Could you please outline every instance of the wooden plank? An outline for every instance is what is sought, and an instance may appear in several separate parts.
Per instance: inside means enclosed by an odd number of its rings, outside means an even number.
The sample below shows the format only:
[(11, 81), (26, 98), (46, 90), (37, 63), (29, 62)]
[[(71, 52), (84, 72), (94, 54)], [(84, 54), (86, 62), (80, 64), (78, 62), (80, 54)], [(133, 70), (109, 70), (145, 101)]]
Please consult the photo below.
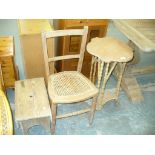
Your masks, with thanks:
[(141, 89), (135, 77), (133, 76), (129, 76), (131, 77), (123, 77), (122, 80), (121, 85), (122, 87), (125, 91), (130, 100), (134, 103), (140, 102), (144, 100)]
[(154, 28), (155, 24), (155, 20), (153, 19), (151, 20), (114, 20), (114, 23), (117, 28), (122, 32), (131, 40), (143, 51), (146, 52), (150, 52), (155, 51), (155, 42), (153, 41), (155, 38)]
[(128, 68), (125, 76), (132, 75), (136, 75), (134, 76), (139, 75), (151, 73), (154, 73), (155, 71), (155, 65), (150, 65), (152, 66), (145, 66), (140, 68), (134, 67), (130, 67)]
[(20, 35), (31, 35), (41, 33), (43, 31), (51, 31), (51, 26), (49, 22), (49, 20), (43, 19), (22, 19), (18, 20), (18, 22)]
[(80, 58), (80, 54), (75, 54), (77, 55), (71, 55), (59, 56), (52, 58), (48, 58), (48, 62), (55, 61), (63, 60), (68, 59)]
[(32, 79), (29, 79), (21, 81), (16, 81), (15, 86), (15, 107), (16, 111), (15, 112), (15, 116), (17, 121), (24, 120), (28, 120), (28, 119), (44, 117), (51, 116), (50, 107), (47, 93), (45, 85), (44, 80), (43, 78), (36, 78)]
[[(127, 75), (125, 74), (122, 79), (121, 84), (121, 86), (126, 93), (126, 94), (131, 101), (131, 102), (136, 103), (140, 102), (144, 100), (141, 89), (136, 79), (133, 75)], [(117, 68), (116, 66), (114, 73), (114, 75), (118, 80), (118, 76), (120, 72), (120, 67), (122, 66), (118, 65), (117, 64)]]
[(84, 33), (84, 31), (80, 29), (70, 29), (70, 31), (66, 30), (59, 30), (48, 32), (44, 32), (46, 37), (46, 38), (57, 37), (65, 36), (76, 35), (83, 35)]
[(4, 85), (5, 89), (8, 88), (14, 87), (15, 80), (17, 80), (16, 71), (15, 71), (14, 54), (14, 43), (13, 36), (4, 36), (0, 37), (0, 60), (2, 72), (4, 81)]
[(69, 113), (57, 116), (56, 118), (59, 119), (73, 116), (82, 114), (90, 111), (90, 108), (86, 108), (88, 109), (84, 109), (82, 110)]

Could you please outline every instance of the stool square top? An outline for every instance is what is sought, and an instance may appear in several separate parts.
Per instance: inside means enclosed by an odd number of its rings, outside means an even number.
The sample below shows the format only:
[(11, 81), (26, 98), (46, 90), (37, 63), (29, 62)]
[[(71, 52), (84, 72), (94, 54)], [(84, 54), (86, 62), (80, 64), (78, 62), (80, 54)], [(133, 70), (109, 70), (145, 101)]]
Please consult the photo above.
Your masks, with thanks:
[(32, 78), (34, 79), (29, 79), (18, 81), (15, 82), (15, 117), (17, 121), (19, 121), (31, 119), (44, 117), (51, 116), (50, 106), (46, 89), (44, 78)]
[(108, 37), (101, 38), (95, 37), (97, 38), (93, 38), (90, 40), (92, 41), (87, 44), (87, 49), (88, 53), (89, 53), (101, 59), (102, 61), (107, 62), (126, 62), (130, 61), (133, 57), (133, 50), (125, 43), (117, 39), (110, 37), (106, 36)]

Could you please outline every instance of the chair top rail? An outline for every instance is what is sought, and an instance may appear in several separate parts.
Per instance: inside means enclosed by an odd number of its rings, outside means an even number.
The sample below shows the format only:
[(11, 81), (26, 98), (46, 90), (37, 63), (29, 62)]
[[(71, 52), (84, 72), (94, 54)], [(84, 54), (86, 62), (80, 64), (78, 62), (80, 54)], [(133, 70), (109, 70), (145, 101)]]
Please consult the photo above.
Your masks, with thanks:
[(46, 37), (46, 38), (57, 37), (65, 36), (76, 35), (83, 35), (84, 34), (84, 30), (78, 29), (74, 30), (76, 29), (70, 29), (68, 30), (58, 30), (46, 32), (43, 32)]

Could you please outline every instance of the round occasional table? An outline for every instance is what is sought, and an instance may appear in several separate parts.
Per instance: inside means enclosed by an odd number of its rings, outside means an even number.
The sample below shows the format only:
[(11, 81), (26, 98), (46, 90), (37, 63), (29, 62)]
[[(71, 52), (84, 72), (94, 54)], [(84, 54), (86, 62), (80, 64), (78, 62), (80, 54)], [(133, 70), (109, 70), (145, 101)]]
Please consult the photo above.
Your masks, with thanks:
[[(101, 109), (102, 106), (107, 102), (111, 100), (115, 100), (118, 101), (118, 99), (120, 88), (121, 81), (125, 67), (126, 63), (131, 60), (132, 60), (133, 56), (133, 50), (125, 43), (117, 39), (111, 37), (107, 37), (101, 38), (95, 37), (97, 38), (93, 38), (87, 45), (87, 51), (93, 56), (92, 59), (90, 75), (90, 80), (94, 83), (95, 83), (96, 75), (97, 75), (98, 82), (97, 83), (97, 87), (99, 88), (99, 92), (97, 104), (97, 109)], [(105, 90), (107, 82), (110, 76), (114, 70), (117, 65), (120, 65), (120, 70), (117, 70), (116, 75), (116, 76), (118, 80), (115, 92), (111, 94), (111, 92), (109, 92), (105, 93)]]

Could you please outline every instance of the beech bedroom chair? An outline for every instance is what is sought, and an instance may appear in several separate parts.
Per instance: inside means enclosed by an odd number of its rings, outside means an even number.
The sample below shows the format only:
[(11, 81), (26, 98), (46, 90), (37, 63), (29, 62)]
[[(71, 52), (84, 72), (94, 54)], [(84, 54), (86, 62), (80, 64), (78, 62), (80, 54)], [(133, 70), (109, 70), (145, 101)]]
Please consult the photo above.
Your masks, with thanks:
[[(82, 74), (81, 71), (84, 55), (86, 44), (87, 39), (88, 27), (86, 26), (82, 29), (74, 29), (58, 30), (47, 32), (43, 32), (42, 35), (43, 52), (45, 65), (46, 78), (48, 87), (48, 91), (51, 104), (52, 114), (52, 131), (53, 135), (55, 133), (56, 119), (60, 118), (69, 117), (74, 115), (78, 115), (86, 112), (90, 112), (89, 123), (90, 124), (92, 123), (94, 115), (94, 113), (96, 109), (96, 103), (98, 92), (98, 90), (93, 83)], [(68, 37), (73, 36), (80, 36), (82, 37), (81, 44), (80, 53), (75, 55), (55, 56), (49, 58), (48, 54), (47, 43), (47, 39), (51, 38), (60, 37)], [(63, 104), (70, 103), (75, 104), (79, 102), (84, 101), (91, 98), (92, 98), (92, 104), (90, 108), (84, 109), (66, 114), (57, 116), (56, 114), (57, 112), (57, 104)], [(50, 63), (54, 64), (55, 61), (66, 60), (68, 59), (79, 59), (77, 67), (77, 71), (64, 71), (57, 73), (52, 72), (51, 76), (50, 74)], [(85, 103), (80, 103), (83, 104)]]

